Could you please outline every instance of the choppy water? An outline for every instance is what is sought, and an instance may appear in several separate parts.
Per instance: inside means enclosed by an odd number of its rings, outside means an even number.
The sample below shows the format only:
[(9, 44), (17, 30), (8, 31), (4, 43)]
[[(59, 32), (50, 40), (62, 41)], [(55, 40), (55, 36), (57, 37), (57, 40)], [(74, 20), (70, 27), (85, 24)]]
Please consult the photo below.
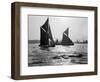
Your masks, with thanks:
[(55, 47), (43, 48), (42, 48), (38, 46), (40, 44), (34, 44), (30, 43), (29, 45), (28, 43), (28, 66), (48, 66), (63, 65), (68, 65), (83, 64), (87, 64), (88, 61), (87, 58), (88, 60), (87, 56), (88, 58), (87, 54), (88, 56), (87, 51), (87, 44), (76, 44), (73, 46), (68, 46), (56, 45)]

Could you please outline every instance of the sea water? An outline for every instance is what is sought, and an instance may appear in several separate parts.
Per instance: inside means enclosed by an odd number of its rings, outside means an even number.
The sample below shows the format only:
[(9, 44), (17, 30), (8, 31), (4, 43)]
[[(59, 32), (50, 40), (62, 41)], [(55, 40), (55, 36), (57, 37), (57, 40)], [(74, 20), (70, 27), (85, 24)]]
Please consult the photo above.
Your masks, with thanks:
[(69, 46), (57, 45), (54, 47), (44, 48), (39, 46), (39, 44), (37, 43), (31, 44), (33, 43), (29, 43), (28, 46), (28, 66), (50, 66), (65, 65), (72, 65), (83, 64), (87, 64), (88, 62), (88, 53), (87, 46), (88, 48), (87, 44), (74, 44), (73, 46)]

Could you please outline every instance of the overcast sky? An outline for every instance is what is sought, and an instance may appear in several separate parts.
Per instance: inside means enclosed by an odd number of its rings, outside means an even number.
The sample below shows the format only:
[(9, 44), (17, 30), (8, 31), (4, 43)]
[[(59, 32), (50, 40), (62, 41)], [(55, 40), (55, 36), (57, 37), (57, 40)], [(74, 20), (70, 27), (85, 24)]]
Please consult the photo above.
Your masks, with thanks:
[(83, 41), (81, 40), (87, 40), (88, 38), (87, 33), (88, 35), (88, 18), (82, 17), (64, 17), (48, 16), (39, 16), (29, 15), (28, 18), (28, 36), (29, 40), (40, 40), (40, 27), (44, 24), (48, 17), (49, 17), (49, 22), (51, 30), (53, 37), (54, 40), (59, 39), (57, 40), (62, 40), (62, 35), (64, 31), (68, 28), (69, 28), (69, 37), (74, 41), (79, 40)]

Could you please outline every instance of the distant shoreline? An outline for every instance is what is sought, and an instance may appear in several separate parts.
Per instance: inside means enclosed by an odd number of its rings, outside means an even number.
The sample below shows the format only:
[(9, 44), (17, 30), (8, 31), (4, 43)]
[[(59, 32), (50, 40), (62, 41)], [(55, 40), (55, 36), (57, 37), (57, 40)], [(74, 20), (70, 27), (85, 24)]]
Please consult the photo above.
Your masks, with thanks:
[(34, 43), (32, 44), (36, 43), (40, 43), (40, 40), (28, 40), (28, 43)]
[[(40, 43), (40, 40), (28, 40), (28, 43), (31, 44)], [(80, 43), (74, 42), (76, 44), (89, 44), (85, 42), (78, 42)], [(61, 44), (56, 44), (59, 45)]]

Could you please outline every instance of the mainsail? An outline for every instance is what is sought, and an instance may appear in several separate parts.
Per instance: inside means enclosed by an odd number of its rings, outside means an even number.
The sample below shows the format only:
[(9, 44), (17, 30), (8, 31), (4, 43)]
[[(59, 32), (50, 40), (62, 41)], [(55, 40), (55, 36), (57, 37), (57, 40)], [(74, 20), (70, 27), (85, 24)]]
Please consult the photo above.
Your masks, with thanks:
[(44, 25), (40, 27), (40, 46), (43, 46), (46, 47), (44, 46), (49, 47), (54, 47), (55, 45), (52, 35), (49, 23), (49, 17), (44, 24)]
[(69, 28), (68, 28), (63, 32), (63, 36), (61, 44), (64, 45), (74, 45), (74, 44), (70, 38), (69, 37)]

